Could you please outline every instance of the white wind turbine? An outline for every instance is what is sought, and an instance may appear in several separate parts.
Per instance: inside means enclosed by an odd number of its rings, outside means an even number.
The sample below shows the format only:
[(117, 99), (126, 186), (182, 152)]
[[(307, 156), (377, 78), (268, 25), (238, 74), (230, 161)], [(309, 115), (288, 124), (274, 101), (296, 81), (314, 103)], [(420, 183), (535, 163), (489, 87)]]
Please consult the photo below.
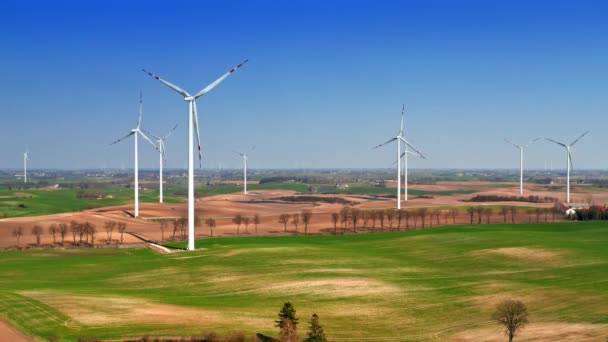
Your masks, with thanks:
[[(405, 145), (405, 151), (401, 154), (401, 158), (405, 159), (404, 160), (404, 164), (402, 170), (402, 177), (404, 177), (404, 201), (408, 201), (408, 155), (410, 155), (426, 159), (426, 158), (419, 154), (415, 152), (413, 152), (409, 150), (407, 145)], [(397, 163), (395, 161), (395, 163), (393, 165)]]
[(583, 137), (590, 132), (588, 131), (584, 133), (568, 145), (548, 138), (544, 138), (547, 140), (552, 142), (565, 148), (567, 152), (567, 193), (566, 202), (570, 204), (570, 172), (573, 167), (571, 151), (571, 148)]
[(539, 140), (541, 138), (537, 138), (531, 141), (530, 143), (523, 145), (516, 144), (511, 141), (511, 139), (506, 139), (505, 137), (505, 141), (510, 144), (519, 149), (520, 153), (520, 195), (523, 195), (523, 153), (525, 148)]
[(184, 100), (188, 103), (189, 111), (188, 113), (189, 121), (188, 166), (188, 245), (187, 250), (195, 250), (194, 241), (194, 222), (195, 218), (194, 211), (194, 164), (193, 157), (194, 131), (196, 135), (198, 146), (199, 162), (199, 166), (202, 166), (201, 144), (198, 123), (198, 118), (196, 104), (196, 100), (207, 93), (218, 85), (248, 61), (246, 60), (210, 84), (194, 95), (191, 95), (180, 87), (168, 82), (153, 74), (145, 70), (142, 70), (147, 74), (183, 96)]
[(246, 152), (241, 152), (233, 151), (238, 154), (242, 157), (243, 163), (244, 183), (244, 195), (247, 195), (247, 169), (248, 157), (249, 153), (253, 151), (255, 148), (255, 146), (253, 146)]
[(397, 202), (397, 209), (401, 209), (401, 142), (403, 142), (406, 146), (410, 148), (420, 156), (420, 157), (425, 158), (418, 150), (403, 137), (404, 108), (403, 105), (401, 116), (401, 125), (399, 130), (398, 135), (390, 139), (384, 143), (373, 147), (373, 150), (390, 143), (397, 140)]
[(157, 142), (157, 148), (159, 152), (159, 203), (163, 203), (163, 169), (164, 161), (166, 161), (166, 157), (165, 140), (174, 132), (178, 125), (176, 124), (172, 130), (163, 137), (159, 137), (152, 134), (146, 131), (146, 133), (152, 136)]
[(139, 196), (138, 165), (138, 134), (156, 148), (155, 144), (152, 142), (140, 128), (141, 124), (143, 108), (143, 102), (142, 95), (140, 92), (140, 101), (138, 119), (138, 123), (136, 128), (132, 129), (128, 134), (121, 138), (115, 141), (110, 144), (111, 145), (115, 144), (134, 135), (134, 193), (135, 211), (134, 216), (139, 218)]
[(24, 183), (27, 183), (27, 162), (29, 159), (29, 152), (26, 150), (23, 155), (24, 167)]

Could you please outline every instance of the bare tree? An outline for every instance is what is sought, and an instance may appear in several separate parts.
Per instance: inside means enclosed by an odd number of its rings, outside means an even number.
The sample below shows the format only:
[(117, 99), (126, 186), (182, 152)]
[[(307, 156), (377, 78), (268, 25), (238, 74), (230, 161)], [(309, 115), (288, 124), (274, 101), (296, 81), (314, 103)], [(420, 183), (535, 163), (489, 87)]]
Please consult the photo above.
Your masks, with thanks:
[(79, 243), (80, 245), (83, 241), (83, 237), (85, 236), (85, 233), (88, 241), (88, 232), (86, 229), (86, 223), (84, 224), (80, 224), (78, 225)]
[(383, 230), (384, 226), (385, 213), (384, 210), (378, 210), (377, 212), (377, 216), (380, 222), (380, 229)]
[[(186, 217), (178, 219), (182, 238), (183, 239), (185, 239), (187, 235), (186, 229), (188, 225), (188, 218), (184, 218)], [(196, 225), (196, 221), (195, 219), (195, 223)]]
[(180, 226), (179, 219), (175, 219), (173, 222), (173, 230), (172, 239), (175, 239), (176, 232), (177, 232)]
[(409, 230), (409, 221), (412, 214), (410, 211), (406, 210), (404, 210), (403, 213), (405, 220), (405, 229), (408, 230)]
[(56, 235), (58, 232), (58, 228), (56, 224), (51, 224), (48, 228), (49, 235), (50, 234), (52, 234), (53, 240), (53, 244), (56, 244)]
[(12, 235), (16, 238), (17, 244), (17, 248), (20, 248), (20, 239), (22, 235), (23, 237), (23, 227), (21, 226), (17, 226), (19, 227), (14, 228), (12, 232)]
[(371, 210), (369, 214), (370, 218), (372, 222), (372, 231), (375, 231), (377, 215), (377, 211), (375, 210)]
[(165, 241), (164, 240), (164, 233), (168, 226), (168, 222), (165, 220), (161, 220), (159, 221), (161, 233), (161, 242)]
[(456, 218), (459, 212), (457, 209), (451, 209), (450, 208), (449, 213), (452, 218), (452, 221), (454, 225), (456, 222)]
[(400, 230), (402, 221), (404, 217), (405, 210), (403, 209), (398, 209), (397, 212), (397, 230)]
[[(216, 226), (216, 220), (212, 218), (209, 218), (205, 220), (206, 225), (210, 228), (210, 236), (213, 237), (213, 231)], [(255, 222), (255, 219), (254, 220)]]
[(340, 215), (341, 222), (343, 225), (343, 229), (345, 230), (349, 221), (350, 217), (350, 207), (346, 207), (348, 206), (341, 208)]
[(370, 212), (367, 210), (363, 210), (361, 213), (362, 218), (363, 222), (363, 227), (366, 228), (369, 226), (369, 222), (371, 218), (370, 216)]
[(418, 228), (417, 227), (417, 223), (419, 218), (419, 212), (416, 210), (411, 212), (410, 215), (413, 219), (414, 223), (414, 229)]
[(65, 236), (68, 232), (68, 225), (64, 223), (60, 223), (58, 227), (59, 227), (59, 230), (61, 238), (61, 244), (63, 245), (65, 240)]
[(43, 228), (39, 225), (34, 225), (32, 228), (31, 233), (36, 236), (36, 244), (40, 246), (40, 242), (41, 236), (43, 233)]
[(296, 213), (292, 215), (292, 220), (291, 222), (295, 227), (296, 234), (298, 231), (298, 226), (300, 222), (300, 214)]
[(491, 217), (493, 213), (493, 209), (491, 208), (485, 208), (484, 210), (484, 214), (486, 217), (486, 224), (489, 224), (490, 222)]
[(509, 299), (497, 304), (495, 313), (493, 314), (493, 318), (498, 324), (503, 325), (505, 329), (505, 333), (508, 337), (510, 342), (512, 342), (517, 333), (522, 329), (523, 329), (528, 322), (528, 313), (526, 305), (523, 302)]
[(104, 224), (104, 228), (106, 232), (107, 238), (107, 243), (110, 244), (112, 240), (112, 234), (116, 227), (117, 223), (118, 222), (112, 221), (106, 221)]
[(332, 213), (331, 215), (331, 219), (333, 223), (334, 227), (334, 234), (337, 234), (337, 226), (340, 220), (340, 214), (338, 213)]
[(474, 217), (476, 211), (474, 207), (468, 207), (466, 210), (470, 217), (470, 223), (472, 226)]
[(76, 236), (78, 235), (79, 229), (79, 224), (77, 221), (73, 220), (71, 221), (70, 222), (70, 229), (72, 233), (73, 237), (73, 243), (75, 246), (76, 242)]
[(245, 233), (248, 234), (248, 227), (251, 221), (252, 220), (248, 217), (246, 216), (242, 219), (244, 226), (245, 224)]
[(255, 214), (253, 217), (253, 221), (255, 228), (256, 235), (258, 232), (258, 226), (261, 222), (259, 214)]
[(97, 233), (97, 230), (95, 225), (89, 222), (86, 222), (85, 225), (85, 229), (90, 236), (91, 240), (90, 242), (91, 246), (94, 246), (96, 233)]
[(425, 221), (428, 211), (428, 209), (426, 208), (420, 208), (416, 211), (418, 211), (418, 214), (421, 220), (422, 228), (425, 228)]
[(279, 215), (279, 223), (282, 223), (284, 226), (284, 232), (287, 232), (287, 230), (286, 228), (288, 223), (289, 223), (291, 216), (292, 215), (284, 213)]
[(438, 225), (440, 224), (440, 220), (441, 211), (437, 209), (433, 209), (431, 212), (431, 216), (434, 216), (436, 219), (436, 225)]
[(536, 223), (540, 223), (540, 218), (543, 212), (542, 208), (536, 208), (534, 211), (536, 218)]
[(503, 220), (506, 225), (507, 222), (507, 217), (509, 212), (509, 208), (504, 206), (500, 208), (500, 214), (503, 215)]
[[(123, 236), (126, 230), (127, 226), (127, 224), (123, 222), (119, 222), (118, 224), (117, 222), (117, 229), (120, 234), (120, 244), (123, 244)], [(167, 225), (166, 221), (165, 224)]]
[(357, 224), (361, 217), (361, 211), (358, 209), (354, 208), (351, 210), (350, 217), (353, 227), (353, 233), (356, 233)]
[(396, 210), (391, 208), (392, 209), (388, 209), (385, 211), (385, 215), (389, 225), (389, 230), (392, 230), (393, 221), (395, 217)]
[(484, 212), (484, 207), (480, 206), (477, 206), (475, 209), (475, 211), (478, 216), (478, 224), (481, 224), (482, 222), (482, 216)]
[(515, 223), (515, 216), (517, 212), (517, 208), (515, 206), (511, 206), (509, 209), (509, 210), (511, 214), (511, 219), (512, 223)]
[(238, 214), (233, 217), (232, 221), (236, 226), (237, 224), (237, 230), (236, 232), (238, 236), (240, 232), (240, 226), (243, 222), (243, 216), (240, 214)]
[(548, 208), (542, 208), (542, 211), (544, 215), (544, 223), (547, 223), (548, 221), (548, 216), (550, 209)]
[(305, 226), (305, 236), (307, 233), (307, 228), (309, 223), (311, 222), (313, 215), (312, 211), (307, 209), (303, 209), (301, 215), (302, 221)]

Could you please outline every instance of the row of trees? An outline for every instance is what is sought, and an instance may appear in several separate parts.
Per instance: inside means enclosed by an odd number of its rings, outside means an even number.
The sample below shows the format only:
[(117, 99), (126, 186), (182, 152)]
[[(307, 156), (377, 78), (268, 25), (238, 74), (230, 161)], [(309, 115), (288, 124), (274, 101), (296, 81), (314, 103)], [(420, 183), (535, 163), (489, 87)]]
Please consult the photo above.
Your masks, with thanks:
[(339, 225), (345, 230), (352, 226), (352, 232), (356, 233), (358, 228), (371, 228), (372, 232), (378, 228), (382, 230), (387, 227), (390, 230), (410, 229), (411, 228), (415, 229), (419, 227), (424, 228), (428, 225), (432, 226), (434, 220), (436, 225), (440, 225), (442, 219), (446, 225), (450, 220), (455, 224), (459, 211), (455, 209), (445, 210), (421, 208), (407, 210), (403, 209), (400, 210), (394, 209), (361, 210), (356, 208), (345, 207), (339, 212), (331, 213), (330, 217), (333, 224), (334, 232), (337, 233)]
[(278, 222), (283, 224), (285, 233), (287, 230), (287, 226), (290, 222), (294, 226), (296, 234), (298, 233), (299, 225), (302, 224), (304, 225), (304, 234), (308, 234), (308, 226), (311, 222), (313, 217), (313, 211), (306, 209), (301, 211), (301, 213), (287, 214), (288, 213), (280, 214), (279, 217)]
[[(239, 235), (240, 233), (240, 229), (241, 225), (245, 225), (245, 233), (247, 234), (249, 233), (248, 228), (250, 224), (254, 224), (255, 228), (255, 233), (259, 232), (258, 231), (258, 226), (261, 222), (260, 215), (256, 214), (251, 217), (242, 215), (243, 214), (237, 214), (232, 218), (232, 222), (237, 226), (236, 234)], [(213, 222), (209, 222), (207, 219), (206, 223), (212, 230), (215, 225), (215, 219)], [(210, 223), (214, 223), (211, 227)], [(213, 231), (210, 235), (213, 236)]]
[(558, 201), (558, 199), (553, 197), (547, 196), (539, 196), (535, 195), (523, 196), (512, 196), (490, 195), (475, 195), (466, 202), (503, 202), (514, 201), (519, 202), (542, 203), (554, 203)]
[[(87, 221), (83, 223), (72, 220), (70, 223), (50, 224), (46, 230), (40, 225), (33, 225), (30, 232), (36, 239), (36, 245), (40, 246), (42, 237), (46, 231), (48, 235), (52, 235), (53, 244), (59, 244), (63, 245), (71, 239), (72, 245), (88, 245), (93, 246), (95, 242), (98, 231), (96, 225)], [(106, 221), (104, 227), (107, 238), (105, 242), (109, 244), (113, 241), (112, 236), (114, 230), (120, 234), (120, 243), (123, 243), (123, 235), (127, 227), (126, 223), (113, 221)], [(18, 226), (13, 229), (12, 234), (16, 240), (17, 248), (21, 248), (20, 243), (21, 238), (25, 233), (23, 226)]]

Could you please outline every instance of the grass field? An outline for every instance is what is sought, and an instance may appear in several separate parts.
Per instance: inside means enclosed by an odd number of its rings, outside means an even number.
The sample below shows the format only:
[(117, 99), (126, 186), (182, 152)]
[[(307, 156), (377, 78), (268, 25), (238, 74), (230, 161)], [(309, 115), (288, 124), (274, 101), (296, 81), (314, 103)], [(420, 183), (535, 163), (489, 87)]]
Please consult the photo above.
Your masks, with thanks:
[(608, 224), (592, 222), (530, 225), (490, 225), (450, 227), (411, 232), (336, 236), (223, 238), (198, 241), (198, 246), (207, 249), (161, 256), (144, 249), (124, 249), (0, 252), (0, 315), (26, 333), (39, 337), (57, 336), (67, 340), (83, 337), (112, 339), (147, 335), (158, 336), (189, 336), (211, 331), (223, 332), (237, 330), (248, 334), (256, 332), (277, 335), (272, 323), (283, 302), (292, 301), (298, 311), (303, 331), (312, 312), (319, 314), (331, 341), (426, 341), (434, 339), (449, 339), (469, 329), (487, 329), (491, 332), (500, 332), (489, 319), (494, 304), (501, 298), (519, 298), (528, 304), (533, 324), (589, 324), (608, 336)]

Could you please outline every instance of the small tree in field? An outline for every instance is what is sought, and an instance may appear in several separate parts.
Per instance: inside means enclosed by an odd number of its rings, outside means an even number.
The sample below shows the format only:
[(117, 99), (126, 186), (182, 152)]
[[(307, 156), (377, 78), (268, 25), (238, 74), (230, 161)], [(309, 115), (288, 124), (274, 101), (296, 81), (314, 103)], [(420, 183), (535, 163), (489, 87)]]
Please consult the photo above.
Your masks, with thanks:
[(73, 220), (71, 221), (70, 222), (70, 229), (73, 236), (73, 243), (75, 246), (76, 242), (76, 237), (79, 231), (79, 224), (77, 221)]
[(58, 228), (56, 224), (51, 224), (48, 228), (48, 229), (49, 234), (52, 234), (53, 240), (53, 244), (57, 243), (56, 242), (56, 235), (58, 232)]
[(360, 218), (361, 214), (361, 213), (359, 209), (352, 209), (350, 214), (350, 218), (353, 225), (353, 233), (356, 233), (357, 224)]
[(320, 324), (318, 315), (315, 312), (311, 317), (309, 329), (306, 339), (305, 338), (304, 342), (327, 342), (327, 339), (325, 335), (324, 330), (321, 324)]
[(213, 237), (213, 230), (216, 226), (216, 220), (212, 218), (209, 218), (205, 220), (206, 225), (210, 228), (210, 236)]
[(493, 318), (497, 323), (503, 325), (505, 329), (505, 333), (508, 337), (510, 342), (512, 342), (516, 334), (522, 329), (523, 329), (528, 322), (528, 313), (526, 305), (523, 302), (509, 299), (502, 302), (497, 305)]
[(257, 235), (258, 232), (258, 226), (261, 222), (259, 214), (255, 214), (253, 217), (253, 223), (255, 227), (255, 231)]
[(473, 207), (468, 207), (466, 210), (468, 214), (470, 217), (470, 223), (472, 226), (474, 217), (475, 212), (475, 208)]
[(485, 211), (483, 206), (477, 206), (475, 209), (476, 214), (477, 212), (478, 218), (478, 222), (476, 223), (481, 224), (482, 222), (482, 216), (484, 212)]
[(281, 341), (287, 341), (291, 342), (296, 340), (298, 319), (296, 316), (296, 311), (294, 307), (291, 302), (286, 302), (283, 306), (278, 315), (279, 320), (275, 321), (276, 325), (280, 330)]
[(31, 233), (36, 236), (36, 244), (39, 245), (40, 245), (40, 239), (43, 232), (43, 228), (42, 227), (38, 225), (34, 225), (32, 228)]
[(287, 228), (286, 230), (287, 224), (288, 224), (291, 217), (291, 215), (289, 214), (283, 213), (285, 214), (280, 214), (279, 217), (278, 221), (284, 225), (284, 232), (287, 232)]
[(251, 219), (250, 218), (245, 216), (244, 218), (243, 216), (243, 223), (245, 226), (245, 233), (248, 234), (248, 227), (251, 221)]
[(388, 209), (385, 211), (385, 215), (389, 225), (389, 229), (392, 230), (393, 222), (393, 221), (395, 217), (396, 210), (394, 209)]
[(377, 213), (377, 211), (376, 210), (372, 210), (369, 212), (369, 216), (372, 222), (372, 231), (374, 232), (376, 227)]
[(239, 235), (240, 231), (240, 226), (243, 222), (243, 219), (242, 215), (238, 214), (233, 217), (232, 221), (236, 226), (237, 224), (237, 235)]
[(119, 222), (121, 223), (117, 223), (117, 229), (120, 234), (120, 242), (122, 245), (123, 241), (123, 234), (125, 233), (127, 226), (127, 224), (123, 222)]
[(385, 214), (384, 210), (378, 210), (377, 213), (377, 217), (380, 222), (380, 229), (383, 230), (384, 226)]
[(351, 216), (351, 211), (349, 207), (343, 207), (340, 212), (340, 220), (343, 225), (343, 229), (345, 230)]
[(512, 223), (515, 223), (515, 216), (517, 212), (517, 208), (515, 206), (511, 206), (509, 209), (509, 210), (511, 214), (511, 219)]
[(425, 228), (425, 222), (428, 211), (428, 209), (426, 208), (421, 208), (417, 210), (418, 212), (418, 214), (421, 220), (422, 228)]
[(450, 211), (449, 212), (452, 219), (453, 224), (457, 223), (456, 222), (456, 218), (459, 212), (457, 209), (450, 209)]
[(486, 224), (488, 224), (490, 223), (490, 219), (493, 213), (493, 209), (489, 208), (485, 208), (484, 210), (484, 214), (486, 217)]
[(300, 214), (296, 213), (292, 215), (292, 223), (295, 227), (296, 234), (298, 231), (298, 226), (300, 222)]
[(22, 235), (23, 237), (23, 227), (21, 226), (17, 226), (19, 227), (14, 228), (12, 232), (12, 234), (16, 239), (17, 244), (17, 248), (20, 248), (20, 239)]
[(311, 221), (313, 216), (313, 214), (311, 210), (306, 209), (302, 211), (301, 215), (303, 224), (304, 224), (305, 228), (305, 236), (307, 233), (307, 229), (308, 225)]
[(97, 231), (96, 227), (95, 225), (90, 223), (91, 222), (86, 222), (84, 226), (85, 226), (86, 233), (90, 235), (91, 239), (90, 243), (92, 247), (93, 246), (95, 242), (95, 238)]
[(500, 214), (503, 215), (503, 221), (506, 225), (507, 221), (507, 217), (509, 212), (509, 208), (504, 206), (500, 208)]
[(340, 214), (338, 213), (332, 213), (331, 215), (331, 219), (333, 223), (334, 227), (334, 234), (337, 234), (337, 227), (340, 220)]

